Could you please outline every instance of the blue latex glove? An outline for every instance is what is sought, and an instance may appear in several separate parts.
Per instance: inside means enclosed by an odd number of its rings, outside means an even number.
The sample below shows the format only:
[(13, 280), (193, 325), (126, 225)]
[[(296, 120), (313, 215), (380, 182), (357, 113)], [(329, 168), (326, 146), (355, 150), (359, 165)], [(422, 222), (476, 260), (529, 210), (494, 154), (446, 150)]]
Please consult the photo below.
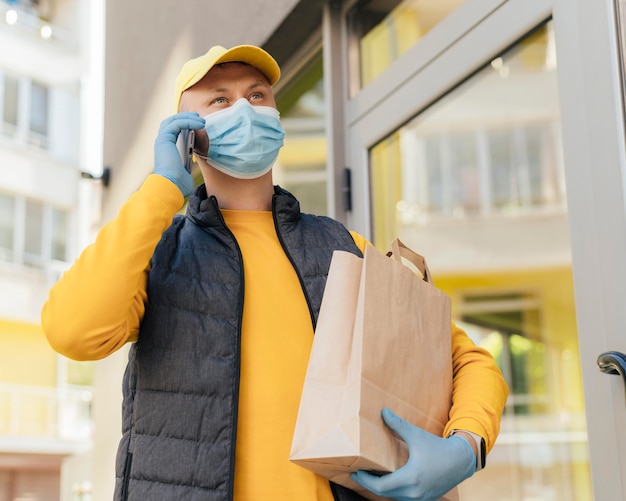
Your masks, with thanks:
[(177, 139), (181, 130), (186, 129), (199, 130), (204, 128), (205, 122), (203, 118), (198, 114), (194, 112), (182, 112), (169, 117), (162, 121), (159, 130), (154, 146), (154, 173), (165, 177), (174, 183), (180, 190), (185, 198), (193, 192), (194, 184), (191, 174), (184, 168), (180, 154), (176, 144)]
[(409, 458), (406, 464), (394, 472), (379, 477), (361, 470), (351, 474), (351, 478), (358, 484), (375, 494), (401, 501), (435, 501), (461, 482), (474, 474), (476, 467), (476, 457), (469, 443), (458, 435), (447, 438), (441, 438), (412, 425), (396, 415), (390, 409), (383, 409), (382, 414), (384, 422), (406, 442), (409, 450)]

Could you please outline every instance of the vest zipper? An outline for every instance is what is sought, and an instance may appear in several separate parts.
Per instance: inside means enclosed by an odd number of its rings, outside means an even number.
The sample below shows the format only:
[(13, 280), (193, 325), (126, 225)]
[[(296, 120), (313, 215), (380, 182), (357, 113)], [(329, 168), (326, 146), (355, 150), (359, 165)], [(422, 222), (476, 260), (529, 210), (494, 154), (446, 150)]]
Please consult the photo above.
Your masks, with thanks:
[(238, 301), (238, 322), (236, 362), (237, 366), (237, 376), (234, 383), (233, 408), (231, 425), (232, 427), (232, 437), (230, 455), (230, 479), (228, 489), (228, 499), (232, 501), (234, 497), (235, 460), (238, 419), (238, 411), (240, 384), (241, 346), (241, 334), (243, 314), (245, 281), (244, 281), (243, 260), (241, 250), (237, 241), (233, 233), (227, 226), (219, 208), (218, 202), (216, 196), (209, 196), (210, 199), (225, 231), (233, 242), (238, 255), (240, 279), (241, 286)]
[(121, 496), (122, 501), (127, 501), (129, 492), (128, 493), (129, 488), (132, 463), (134, 448), (134, 442), (135, 440), (132, 436), (132, 431), (131, 436), (129, 440), (129, 446), (128, 448), (124, 466), (122, 487)]
[[(272, 215), (277, 237), (282, 248), (295, 271), (301, 286), (310, 313), (312, 325), (315, 331), (316, 323), (310, 298), (299, 270), (286, 245), (283, 239), (276, 214), (276, 195), (272, 199)], [(331, 493), (335, 501), (340, 500), (342, 496), (337, 487), (333, 482), (329, 481)]]
[(316, 321), (310, 298), (303, 279), (298, 268), (283, 239), (282, 235), (276, 215), (276, 195), (272, 199), (272, 216), (277, 236), (280, 244), (284, 252), (295, 271), (302, 289), (309, 311), (313, 328), (315, 331)]

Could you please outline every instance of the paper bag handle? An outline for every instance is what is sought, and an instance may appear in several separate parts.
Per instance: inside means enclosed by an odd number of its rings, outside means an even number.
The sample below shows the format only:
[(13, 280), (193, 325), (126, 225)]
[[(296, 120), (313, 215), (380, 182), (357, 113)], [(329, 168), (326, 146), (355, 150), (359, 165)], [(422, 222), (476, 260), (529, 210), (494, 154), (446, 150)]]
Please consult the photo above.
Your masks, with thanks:
[(391, 250), (386, 255), (390, 257), (411, 269), (419, 275), (423, 280), (432, 284), (433, 282), (424, 257), (412, 250), (396, 238), (391, 243)]

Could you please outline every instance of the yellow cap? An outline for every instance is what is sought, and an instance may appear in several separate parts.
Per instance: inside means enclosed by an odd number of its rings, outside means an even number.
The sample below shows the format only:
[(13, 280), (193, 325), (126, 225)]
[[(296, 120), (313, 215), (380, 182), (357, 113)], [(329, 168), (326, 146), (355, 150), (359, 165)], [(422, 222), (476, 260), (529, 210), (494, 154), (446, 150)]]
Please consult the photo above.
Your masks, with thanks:
[(242, 62), (250, 64), (264, 74), (272, 86), (277, 82), (280, 76), (280, 68), (272, 56), (261, 48), (250, 45), (241, 45), (226, 49), (221, 46), (213, 46), (204, 55), (187, 61), (183, 66), (176, 80), (174, 102), (174, 112), (178, 111), (179, 104), (183, 92), (198, 82), (208, 73), (211, 68), (217, 64), (228, 62)]

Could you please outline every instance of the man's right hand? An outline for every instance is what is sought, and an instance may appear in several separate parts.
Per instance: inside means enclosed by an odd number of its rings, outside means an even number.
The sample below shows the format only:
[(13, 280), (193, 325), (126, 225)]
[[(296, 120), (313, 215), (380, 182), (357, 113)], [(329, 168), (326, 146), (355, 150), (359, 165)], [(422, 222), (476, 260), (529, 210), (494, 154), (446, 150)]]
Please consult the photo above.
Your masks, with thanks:
[(160, 175), (172, 181), (180, 190), (184, 197), (189, 196), (193, 190), (194, 184), (192, 176), (184, 167), (176, 143), (180, 131), (185, 129), (198, 130), (203, 129), (205, 125), (204, 119), (194, 112), (182, 112), (169, 117), (162, 121), (154, 146), (154, 174)]

